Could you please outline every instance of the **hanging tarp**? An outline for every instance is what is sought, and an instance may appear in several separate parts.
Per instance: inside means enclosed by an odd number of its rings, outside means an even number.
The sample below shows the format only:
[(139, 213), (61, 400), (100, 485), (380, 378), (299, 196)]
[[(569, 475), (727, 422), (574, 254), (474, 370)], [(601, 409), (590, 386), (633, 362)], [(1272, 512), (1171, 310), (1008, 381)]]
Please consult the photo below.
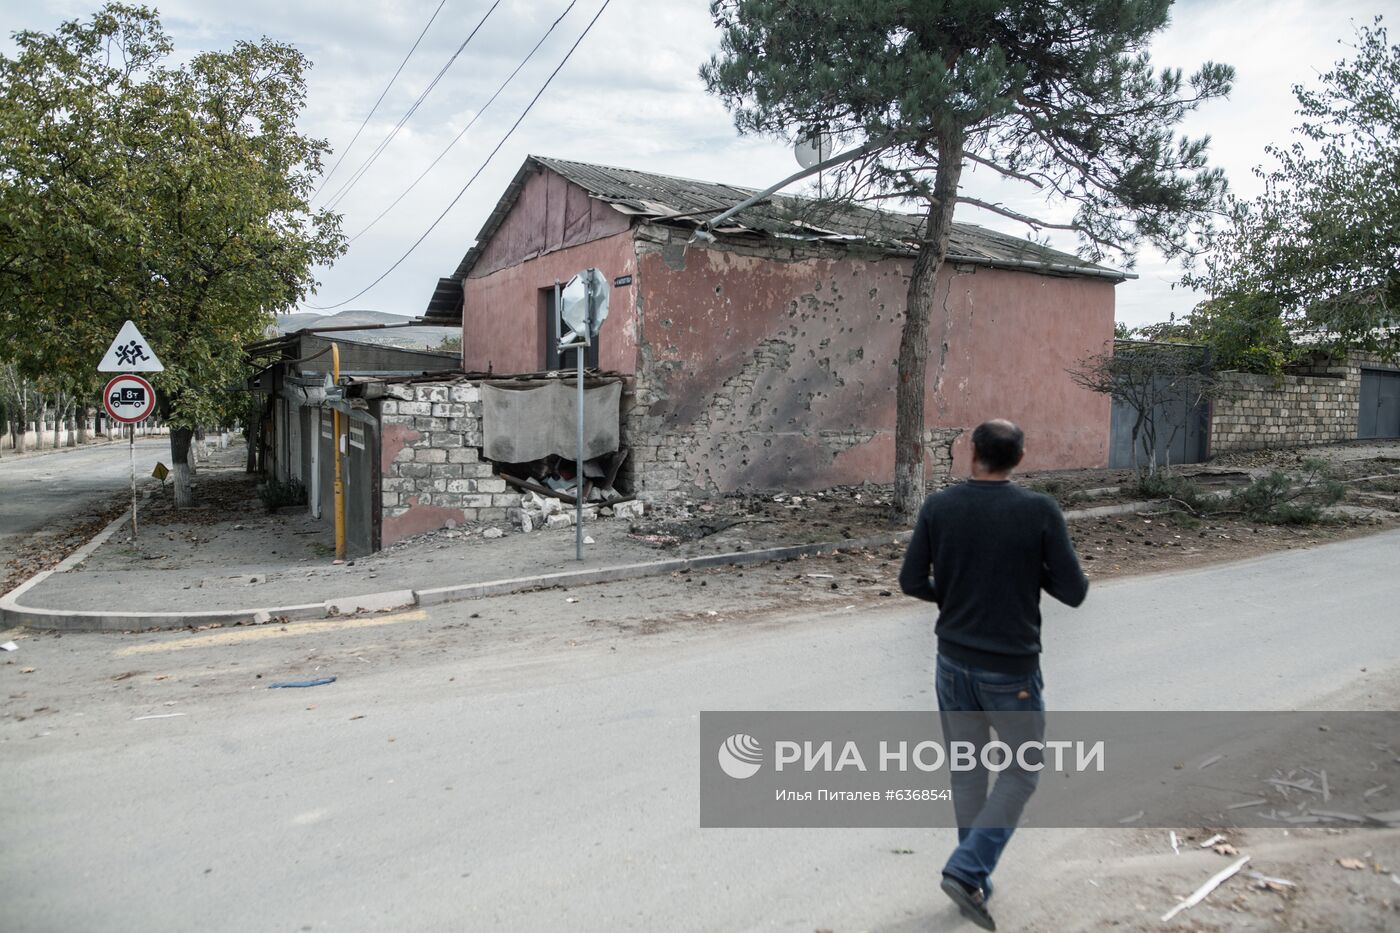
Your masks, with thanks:
[[(483, 445), (485, 457), (495, 462), (522, 463), (542, 459), (552, 454), (572, 461), (577, 455), (576, 422), (576, 385), (574, 380), (550, 380), (486, 383), (481, 388), (483, 415)], [(584, 397), (585, 433), (585, 460), (615, 452), (620, 447), (620, 404), (622, 384), (620, 380), (586, 379)]]

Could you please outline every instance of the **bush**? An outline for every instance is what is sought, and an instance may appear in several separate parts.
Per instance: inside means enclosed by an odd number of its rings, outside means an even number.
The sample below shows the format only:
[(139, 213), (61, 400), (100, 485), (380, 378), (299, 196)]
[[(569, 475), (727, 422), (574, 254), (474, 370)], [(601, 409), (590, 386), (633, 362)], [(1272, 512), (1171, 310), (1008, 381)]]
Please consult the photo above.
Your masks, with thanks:
[(1206, 494), (1200, 485), (1186, 477), (1165, 469), (1160, 469), (1150, 473), (1140, 473), (1135, 484), (1135, 492), (1140, 496), (1150, 499), (1168, 499), (1186, 507), (1189, 512), (1200, 513), (1210, 511), (1218, 507), (1220, 500)]
[(1215, 515), (1238, 514), (1251, 521), (1270, 524), (1299, 525), (1315, 524), (1327, 520), (1324, 509), (1342, 500), (1346, 488), (1334, 479), (1329, 465), (1323, 460), (1313, 459), (1304, 462), (1302, 476), (1294, 476), (1278, 469), (1225, 496), (1212, 496), (1186, 477), (1166, 471), (1140, 475), (1135, 488), (1142, 497), (1168, 500), (1184, 512), (1196, 517)]
[(1325, 519), (1324, 509), (1341, 501), (1345, 494), (1345, 487), (1334, 479), (1325, 461), (1314, 459), (1303, 463), (1305, 473), (1295, 486), (1295, 478), (1279, 470), (1257, 479), (1228, 498), (1225, 502), (1254, 520), (1276, 524), (1300, 525), (1317, 523)]
[(294, 479), (285, 483), (272, 479), (258, 486), (258, 493), (260, 498), (269, 512), (285, 506), (304, 505), (307, 500), (307, 495), (304, 487), (299, 481)]
[(1082, 491), (1070, 489), (1068, 484), (1062, 480), (1053, 479), (1029, 483), (1026, 488), (1048, 495), (1056, 500), (1062, 508), (1068, 508), (1083, 501), (1087, 498)]

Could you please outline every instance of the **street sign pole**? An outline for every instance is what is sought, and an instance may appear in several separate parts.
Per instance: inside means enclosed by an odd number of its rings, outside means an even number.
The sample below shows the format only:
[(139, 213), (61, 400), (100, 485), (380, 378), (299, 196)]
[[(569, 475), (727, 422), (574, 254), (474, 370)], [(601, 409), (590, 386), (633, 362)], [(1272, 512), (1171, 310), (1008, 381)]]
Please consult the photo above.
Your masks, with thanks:
[(137, 494), (136, 475), (135, 440), (136, 426), (132, 423), (130, 430), (129, 450), (130, 454), (130, 477), (132, 504), (132, 515), (131, 520), (133, 541), (137, 538), (138, 531), (137, 516)]
[[(596, 336), (608, 310), (608, 290), (606, 280), (597, 269), (590, 268), (573, 277), (563, 289), (555, 282), (556, 333), (560, 336), (559, 349), (561, 353), (567, 348), (572, 348), (576, 355), (576, 418), (577, 422), (575, 496), (576, 559), (582, 562), (584, 537), (583, 531), (585, 487), (584, 404), (584, 354)], [(572, 339), (565, 343), (562, 334), (565, 322), (569, 327)]]
[[(98, 366), (98, 373), (122, 373), (109, 381), (103, 391), (103, 406), (109, 416), (109, 425), (126, 424), (129, 429), (129, 450), (132, 503), (131, 527), (133, 541), (138, 535), (135, 441), (137, 424), (142, 423), (154, 413), (156, 400), (154, 387), (137, 373), (164, 372), (163, 364), (132, 320), (126, 320)], [(135, 408), (135, 413), (127, 413), (127, 408)]]
[(585, 342), (575, 350), (577, 369), (577, 464), (575, 489), (576, 507), (576, 560), (583, 561), (583, 540), (584, 462), (584, 348), (589, 344)]
[(129, 429), (129, 452), (132, 501), (132, 539), (136, 538), (138, 531), (135, 441), (137, 425), (146, 421), (154, 413), (156, 405), (155, 390), (147, 380), (134, 373), (124, 373), (109, 380), (103, 390), (102, 401), (111, 425), (126, 425)]

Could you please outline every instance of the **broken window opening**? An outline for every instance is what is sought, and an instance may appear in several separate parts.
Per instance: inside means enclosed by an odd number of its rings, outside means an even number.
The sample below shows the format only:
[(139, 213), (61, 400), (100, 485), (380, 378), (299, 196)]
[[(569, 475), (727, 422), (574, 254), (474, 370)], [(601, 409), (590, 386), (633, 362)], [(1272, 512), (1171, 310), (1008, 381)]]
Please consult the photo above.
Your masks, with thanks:
[[(561, 354), (558, 348), (559, 340), (559, 325), (555, 310), (556, 289), (553, 286), (539, 290), (540, 298), (539, 304), (544, 323), (540, 331), (544, 334), (543, 359), (543, 371), (575, 370), (577, 365), (576, 356), (577, 350), (567, 350)], [(594, 336), (590, 346), (585, 348), (584, 365), (585, 370), (597, 370), (599, 366), (599, 336)]]

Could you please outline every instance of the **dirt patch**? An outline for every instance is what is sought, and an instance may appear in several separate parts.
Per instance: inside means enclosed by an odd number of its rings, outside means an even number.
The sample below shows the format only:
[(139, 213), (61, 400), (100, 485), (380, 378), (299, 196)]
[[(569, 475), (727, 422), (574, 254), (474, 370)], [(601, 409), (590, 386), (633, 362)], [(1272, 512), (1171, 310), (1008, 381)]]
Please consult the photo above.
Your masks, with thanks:
[(105, 503), (86, 514), (57, 520), (44, 529), (42, 533), (34, 535), (21, 543), (0, 568), (0, 594), (7, 593), (34, 575), (53, 568), (89, 541), (112, 521), (124, 512), (129, 513), (131, 507), (130, 492), (114, 493)]
[(1317, 546), (1400, 526), (1400, 515), (1386, 520), (1349, 519), (1306, 528), (1252, 523), (1244, 520), (1184, 521), (1174, 516), (1149, 517), (1126, 515), (1106, 518), (1080, 520), (1071, 523), (1071, 533), (1086, 573), (1093, 579), (1175, 570), (1224, 561), (1238, 560), (1286, 549)]

